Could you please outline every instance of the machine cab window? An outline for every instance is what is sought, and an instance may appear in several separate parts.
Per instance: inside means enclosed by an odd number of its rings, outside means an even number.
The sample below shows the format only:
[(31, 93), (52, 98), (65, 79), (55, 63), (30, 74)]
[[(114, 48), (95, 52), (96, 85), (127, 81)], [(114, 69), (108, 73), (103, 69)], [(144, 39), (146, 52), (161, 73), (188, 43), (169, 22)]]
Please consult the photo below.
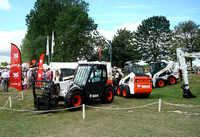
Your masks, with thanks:
[(164, 62), (154, 62), (156, 63), (151, 63), (150, 66), (150, 71), (153, 76), (155, 74), (166, 67), (168, 65)]
[(101, 77), (102, 71), (99, 67), (95, 66), (92, 71), (90, 76), (89, 81), (91, 83), (100, 82), (101, 81)]

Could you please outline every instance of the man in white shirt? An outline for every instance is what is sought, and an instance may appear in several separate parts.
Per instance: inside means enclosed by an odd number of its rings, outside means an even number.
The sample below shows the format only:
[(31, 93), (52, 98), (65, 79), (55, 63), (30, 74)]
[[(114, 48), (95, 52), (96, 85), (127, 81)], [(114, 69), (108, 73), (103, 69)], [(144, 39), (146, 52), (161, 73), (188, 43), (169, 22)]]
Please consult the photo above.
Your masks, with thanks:
[(5, 91), (6, 85), (7, 87), (7, 91), (8, 93), (9, 83), (9, 77), (10, 77), (8, 72), (6, 68), (5, 70), (2, 74), (3, 81), (4, 93)]
[(30, 87), (32, 74), (32, 68), (30, 68), (30, 70), (29, 68), (27, 72), (28, 84), (29, 84), (28, 87)]

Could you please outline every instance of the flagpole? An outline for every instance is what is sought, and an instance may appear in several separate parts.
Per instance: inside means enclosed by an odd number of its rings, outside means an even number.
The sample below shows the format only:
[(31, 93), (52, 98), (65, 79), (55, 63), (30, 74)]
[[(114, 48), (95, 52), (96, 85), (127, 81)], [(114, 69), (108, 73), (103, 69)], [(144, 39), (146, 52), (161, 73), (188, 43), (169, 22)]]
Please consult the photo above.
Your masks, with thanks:
[(48, 55), (48, 58), (47, 62), (48, 66), (50, 62), (49, 53), (49, 36), (47, 34), (47, 40), (46, 51), (46, 55)]
[(111, 49), (110, 47), (110, 56), (111, 68), (112, 66), (112, 46), (110, 42)]
[(48, 66), (50, 64), (50, 60), (49, 55), (48, 53)]
[[(52, 41), (51, 45), (52, 43), (51, 50), (51, 62), (52, 62), (54, 50), (55, 43), (54, 40), (54, 31), (52, 31)], [(52, 67), (52, 66), (51, 65), (51, 67)]]

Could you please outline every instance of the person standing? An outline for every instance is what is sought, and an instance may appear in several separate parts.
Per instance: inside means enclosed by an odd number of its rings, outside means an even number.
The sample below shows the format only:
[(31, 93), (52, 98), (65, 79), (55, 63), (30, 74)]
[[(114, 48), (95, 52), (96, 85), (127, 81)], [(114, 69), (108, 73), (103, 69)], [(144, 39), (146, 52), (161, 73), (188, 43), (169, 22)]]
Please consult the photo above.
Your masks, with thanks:
[[(10, 77), (8, 72), (6, 68), (5, 70), (2, 74), (3, 81), (4, 93), (6, 89), (7, 91), (8, 93), (9, 91), (8, 92), (9, 85), (9, 77)], [(7, 85), (7, 89), (6, 87)]]
[(55, 78), (54, 79), (55, 83), (59, 83), (59, 81), (60, 75), (58, 70), (56, 70), (55, 73)]
[(2, 74), (1, 76), (2, 72), (2, 69), (0, 69), (0, 84), (1, 86), (2, 77), (1, 79)]
[(32, 68), (31, 68), (30, 69), (29, 68), (27, 72), (28, 84), (28, 88), (30, 86), (31, 82), (32, 72)]
[(46, 73), (46, 80), (50, 81), (51, 79), (51, 71), (49, 67), (48, 70)]
[(28, 79), (26, 75), (24, 78), (24, 89), (27, 89), (28, 87)]

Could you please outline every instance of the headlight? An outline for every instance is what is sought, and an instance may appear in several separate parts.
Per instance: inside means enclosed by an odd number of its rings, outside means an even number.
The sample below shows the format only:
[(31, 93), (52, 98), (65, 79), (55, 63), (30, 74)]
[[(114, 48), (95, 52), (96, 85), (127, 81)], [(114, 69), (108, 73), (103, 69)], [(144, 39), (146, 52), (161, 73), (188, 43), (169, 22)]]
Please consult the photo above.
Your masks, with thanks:
[(151, 83), (151, 80), (149, 78), (149, 83)]

